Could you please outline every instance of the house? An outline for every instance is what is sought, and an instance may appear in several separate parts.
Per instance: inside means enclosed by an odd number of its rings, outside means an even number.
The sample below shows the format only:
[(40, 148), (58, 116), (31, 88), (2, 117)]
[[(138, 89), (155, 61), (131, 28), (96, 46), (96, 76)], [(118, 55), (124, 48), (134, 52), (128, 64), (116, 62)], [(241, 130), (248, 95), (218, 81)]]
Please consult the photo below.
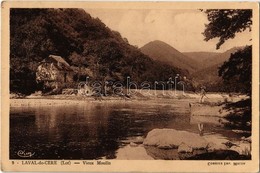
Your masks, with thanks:
[(36, 79), (37, 83), (41, 83), (43, 85), (43, 89), (48, 90), (54, 90), (61, 89), (65, 87), (69, 87), (69, 85), (73, 83), (73, 78), (74, 72), (73, 70), (67, 62), (60, 56), (52, 55), (48, 55), (50, 56), (41, 61), (37, 69), (36, 74)]

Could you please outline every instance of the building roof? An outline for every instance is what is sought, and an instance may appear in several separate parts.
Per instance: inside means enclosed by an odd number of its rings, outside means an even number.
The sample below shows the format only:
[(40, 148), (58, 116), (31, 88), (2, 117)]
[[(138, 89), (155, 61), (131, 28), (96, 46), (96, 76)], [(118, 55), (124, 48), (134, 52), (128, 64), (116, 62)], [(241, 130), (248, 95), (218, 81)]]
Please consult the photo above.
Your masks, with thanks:
[(60, 56), (52, 55), (49, 55), (49, 58), (52, 58), (58, 62), (59, 62), (67, 66), (71, 66)]
[[(73, 70), (70, 66), (61, 56), (53, 55), (49, 55), (48, 59), (56, 62), (61, 63), (56, 66), (61, 70), (66, 70), (71, 71)], [(41, 62), (49, 62), (47, 61), (49, 60), (45, 59)]]

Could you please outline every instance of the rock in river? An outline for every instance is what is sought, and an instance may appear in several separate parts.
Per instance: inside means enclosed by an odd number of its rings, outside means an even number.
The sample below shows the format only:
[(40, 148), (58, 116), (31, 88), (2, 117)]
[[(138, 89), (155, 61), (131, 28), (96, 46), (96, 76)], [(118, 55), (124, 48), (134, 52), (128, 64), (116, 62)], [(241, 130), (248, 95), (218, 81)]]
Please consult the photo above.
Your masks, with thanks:
[(251, 155), (251, 143), (245, 142), (240, 142), (238, 145), (234, 146), (233, 146), (229, 149), (237, 152), (241, 155), (245, 155), (246, 156)]
[(191, 147), (184, 143), (180, 144), (182, 145), (179, 145), (178, 149), (178, 153), (191, 153), (193, 150)]
[(159, 148), (168, 149), (173, 148), (177, 148), (183, 143), (193, 149), (203, 149), (207, 147), (207, 141), (202, 137), (195, 133), (185, 131), (181, 131), (173, 129), (152, 129), (154, 130), (150, 131), (145, 139), (143, 144), (146, 145), (152, 146), (156, 146)]
[(138, 136), (138, 138), (137, 136), (133, 142), (137, 144), (142, 144), (144, 140), (145, 139), (141, 136)]
[(227, 149), (226, 145), (222, 144), (223, 143), (219, 144), (211, 142), (210, 141), (207, 147), (207, 151), (210, 152), (212, 152), (220, 150), (227, 150)]

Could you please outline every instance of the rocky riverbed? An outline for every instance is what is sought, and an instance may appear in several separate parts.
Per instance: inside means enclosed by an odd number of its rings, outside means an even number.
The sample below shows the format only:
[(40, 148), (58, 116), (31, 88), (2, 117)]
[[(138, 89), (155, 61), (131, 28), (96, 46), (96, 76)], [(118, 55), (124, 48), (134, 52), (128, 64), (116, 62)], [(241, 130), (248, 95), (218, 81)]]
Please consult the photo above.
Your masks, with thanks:
[(134, 159), (137, 157), (143, 159), (152, 159), (175, 160), (230, 160), (251, 159), (251, 137), (243, 137), (239, 140), (231, 141), (224, 137), (220, 135), (214, 134), (208, 134), (201, 136), (198, 134), (190, 132), (177, 130), (173, 129), (154, 129), (149, 132), (145, 138), (141, 137), (134, 138), (126, 141), (126, 146), (121, 148), (117, 151), (118, 153), (118, 159), (123, 158), (130, 159)]

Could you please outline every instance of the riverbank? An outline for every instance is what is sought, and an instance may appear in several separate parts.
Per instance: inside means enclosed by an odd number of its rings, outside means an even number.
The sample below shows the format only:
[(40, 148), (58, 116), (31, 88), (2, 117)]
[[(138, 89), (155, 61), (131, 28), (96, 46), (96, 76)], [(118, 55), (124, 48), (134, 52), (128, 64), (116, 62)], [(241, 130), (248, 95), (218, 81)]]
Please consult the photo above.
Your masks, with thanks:
[[(188, 92), (184, 93), (181, 91), (175, 91), (177, 92), (172, 91), (150, 90), (138, 90), (136, 91), (132, 91), (132, 95), (128, 96), (124, 95), (102, 96), (97, 97), (93, 96), (89, 96), (67, 95), (62, 94), (58, 95), (51, 95), (45, 96), (34, 94), (27, 96), (20, 97), (13, 94), (10, 95), (10, 107), (37, 106), (48, 106), (74, 104), (83, 104), (86, 102), (101, 102), (106, 101), (104, 102), (125, 101), (145, 101), (154, 100), (170, 102), (173, 100), (184, 100), (190, 103), (199, 103), (200, 95), (192, 92)], [(230, 102), (234, 102), (248, 98), (244, 95), (233, 95), (231, 98), (228, 94), (218, 93), (208, 93), (205, 102), (218, 104), (219, 103)]]

